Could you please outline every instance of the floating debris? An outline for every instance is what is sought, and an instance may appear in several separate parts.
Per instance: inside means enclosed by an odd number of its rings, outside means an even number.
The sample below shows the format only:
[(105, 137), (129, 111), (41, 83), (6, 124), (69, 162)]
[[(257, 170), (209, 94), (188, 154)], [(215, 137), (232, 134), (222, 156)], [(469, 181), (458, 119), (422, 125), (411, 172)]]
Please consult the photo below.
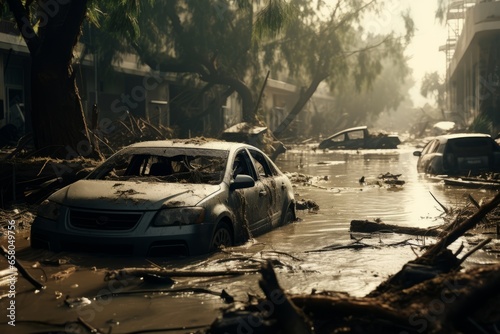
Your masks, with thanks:
[(64, 302), (65, 302), (65, 304), (71, 308), (77, 308), (89, 305), (91, 304), (91, 300), (85, 297), (79, 297), (75, 298), (67, 297)]

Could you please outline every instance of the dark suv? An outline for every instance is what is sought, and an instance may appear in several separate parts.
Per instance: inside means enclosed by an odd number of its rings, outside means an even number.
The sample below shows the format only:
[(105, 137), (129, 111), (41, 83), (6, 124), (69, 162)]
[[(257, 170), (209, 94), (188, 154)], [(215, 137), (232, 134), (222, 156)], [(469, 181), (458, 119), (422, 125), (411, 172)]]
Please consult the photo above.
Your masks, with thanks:
[(422, 151), (416, 151), (412, 154), (419, 157), (417, 164), (417, 169), (419, 173), (425, 173), (434, 175), (467, 176), (477, 175), (490, 172), (500, 172), (500, 147), (491, 136), (486, 134), (474, 133), (462, 133), (458, 134), (449, 134), (436, 137), (428, 142), (425, 146)]

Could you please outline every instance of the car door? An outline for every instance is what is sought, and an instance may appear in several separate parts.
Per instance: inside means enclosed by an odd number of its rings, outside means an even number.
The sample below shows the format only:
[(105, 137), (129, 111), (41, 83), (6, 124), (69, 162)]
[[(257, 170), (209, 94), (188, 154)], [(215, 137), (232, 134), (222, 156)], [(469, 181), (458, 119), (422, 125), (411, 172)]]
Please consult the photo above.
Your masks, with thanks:
[(269, 208), (269, 192), (266, 186), (260, 179), (256, 171), (251, 158), (246, 149), (242, 149), (236, 153), (233, 163), (233, 178), (239, 174), (251, 176), (255, 180), (255, 184), (253, 187), (235, 190), (232, 195), (233, 206), (237, 206), (236, 211), (236, 215), (245, 230), (246, 229), (250, 237), (264, 233), (271, 228), (271, 220), (268, 216)]
[(431, 172), (432, 164), (431, 166), (432, 160), (436, 158), (434, 153), (437, 148), (439, 144), (439, 140), (435, 139), (433, 139), (425, 145), (421, 153), (417, 162), (417, 169), (419, 173), (427, 173)]
[(267, 215), (273, 228), (279, 226), (281, 221), (284, 206), (284, 194), (286, 190), (284, 186), (284, 182), (280, 177), (287, 177), (279, 174), (269, 162), (267, 158), (260, 152), (256, 150), (249, 149), (250, 154), (259, 178), (259, 182), (265, 188), (265, 195), (261, 197), (261, 205), (267, 208)]

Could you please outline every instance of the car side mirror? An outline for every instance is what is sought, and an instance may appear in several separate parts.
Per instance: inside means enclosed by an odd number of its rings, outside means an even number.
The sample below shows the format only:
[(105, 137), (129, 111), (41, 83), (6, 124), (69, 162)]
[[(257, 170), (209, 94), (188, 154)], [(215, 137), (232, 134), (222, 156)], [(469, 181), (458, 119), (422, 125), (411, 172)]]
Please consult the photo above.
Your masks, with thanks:
[(252, 176), (240, 174), (242, 175), (237, 175), (234, 179), (230, 184), (230, 190), (234, 190), (238, 189), (249, 188), (255, 186), (255, 180), (251, 177)]
[(414, 151), (413, 153), (413, 157), (414, 156), (420, 157), (421, 155), (421, 151)]

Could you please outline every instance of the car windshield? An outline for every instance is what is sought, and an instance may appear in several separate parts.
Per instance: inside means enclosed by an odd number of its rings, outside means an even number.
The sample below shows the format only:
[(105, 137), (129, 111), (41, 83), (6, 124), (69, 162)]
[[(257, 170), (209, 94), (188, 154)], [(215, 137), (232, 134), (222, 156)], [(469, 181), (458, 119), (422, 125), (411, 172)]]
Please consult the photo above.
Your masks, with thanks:
[(227, 161), (228, 151), (222, 150), (187, 148), (130, 148), (117, 153), (111, 157), (89, 175), (87, 179), (106, 180), (129, 180), (151, 182), (186, 183), (218, 184), (222, 182)]

